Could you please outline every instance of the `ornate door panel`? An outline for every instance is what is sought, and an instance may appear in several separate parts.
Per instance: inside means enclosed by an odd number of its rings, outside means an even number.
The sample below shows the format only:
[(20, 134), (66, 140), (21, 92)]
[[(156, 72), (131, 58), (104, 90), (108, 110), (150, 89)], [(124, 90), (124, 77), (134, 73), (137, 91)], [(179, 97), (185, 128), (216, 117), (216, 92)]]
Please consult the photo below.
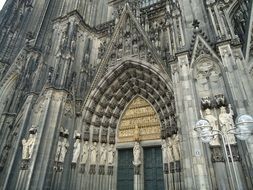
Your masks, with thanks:
[(147, 190), (163, 190), (164, 188), (163, 166), (162, 160), (162, 156), (161, 147), (154, 147), (150, 148), (144, 148), (144, 189)]
[(133, 154), (132, 149), (126, 149), (122, 150), (119, 150), (118, 153), (118, 165), (117, 184), (117, 189), (120, 190), (133, 190), (134, 184), (134, 171), (132, 162), (133, 160)]

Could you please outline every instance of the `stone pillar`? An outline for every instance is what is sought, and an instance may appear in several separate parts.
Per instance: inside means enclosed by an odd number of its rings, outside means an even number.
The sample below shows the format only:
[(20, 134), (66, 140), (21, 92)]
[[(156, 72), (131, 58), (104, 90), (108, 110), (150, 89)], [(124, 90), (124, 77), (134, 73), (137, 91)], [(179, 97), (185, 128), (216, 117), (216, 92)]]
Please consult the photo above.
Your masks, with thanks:
[[(252, 115), (253, 114), (252, 109), (253, 105), (252, 104), (252, 93), (250, 89), (252, 89), (252, 86), (251, 86), (247, 84), (249, 79), (248, 75), (244, 72), (243, 71), (244, 69), (242, 64), (242, 60), (238, 59), (238, 55), (235, 59), (235, 57), (231, 47), (229, 43), (224, 43), (226, 44), (220, 44), (218, 48), (219, 48), (220, 56), (221, 54), (225, 74), (228, 84), (227, 88), (232, 90), (230, 90), (231, 105), (232, 104), (236, 108), (235, 110), (237, 114), (245, 114), (247, 113)], [(251, 136), (249, 140), (244, 143), (246, 143), (247, 151), (243, 153), (246, 155), (246, 160), (247, 160), (251, 163), (248, 163), (251, 169), (249, 170), (252, 170), (253, 156), (253, 139)], [(245, 91), (245, 89), (249, 89), (250, 90)], [(238, 70), (239, 67), (239, 72)]]
[(211, 184), (208, 171), (208, 167), (207, 162), (205, 158), (204, 151), (202, 143), (198, 138), (197, 134), (194, 130), (195, 123), (200, 119), (200, 116), (195, 98), (194, 92), (194, 88), (192, 84), (191, 70), (189, 64), (189, 59), (187, 53), (183, 53), (178, 55), (178, 63), (172, 66), (173, 76), (173, 81), (175, 92), (175, 97), (179, 132), (182, 136), (181, 149), (182, 154), (181, 159), (183, 168), (182, 169), (182, 178), (184, 179), (184, 183), (182, 189), (186, 188), (189, 189), (211, 189)]
[[(56, 153), (57, 139), (60, 130), (59, 119), (62, 113), (63, 104), (65, 99), (67, 95), (65, 91), (56, 91), (51, 89), (47, 89), (44, 95), (45, 101), (43, 104), (45, 107), (41, 110), (42, 112), (40, 118), (37, 118), (38, 122), (40, 122), (38, 126), (38, 131), (37, 142), (38, 142), (37, 149), (34, 150), (34, 159), (31, 166), (31, 173), (29, 179), (26, 183), (28, 188), (32, 187), (36, 189), (41, 189), (47, 185), (52, 179), (53, 163), (55, 155), (54, 150)], [(57, 178), (55, 183), (60, 183), (60, 181), (57, 182)], [(60, 180), (62, 176), (58, 176)]]
[[(21, 140), (23, 136), (22, 136), (24, 132), (28, 128), (28, 124), (30, 117), (32, 105), (34, 97), (34, 95), (29, 95), (27, 98), (23, 108), (23, 117), (20, 118), (20, 123), (18, 128), (13, 131), (18, 135), (12, 138), (12, 149), (9, 150), (8, 162), (5, 164), (9, 167), (5, 169), (1, 175), (0, 179), (0, 184), (3, 189), (5, 189), (8, 187), (14, 189), (16, 184), (16, 180), (18, 179), (24, 182), (28, 181), (27, 180), (21, 179), (19, 177), (20, 175), (22, 179), (22, 174), (19, 175), (20, 167), (20, 165), (16, 163), (17, 160), (21, 160), (20, 145)], [(15, 171), (15, 175), (11, 175), (13, 171)], [(24, 172), (20, 172), (22, 173), (26, 173), (26, 176), (28, 176), (26, 171)], [(25, 187), (25, 186), (26, 185), (22, 186)]]

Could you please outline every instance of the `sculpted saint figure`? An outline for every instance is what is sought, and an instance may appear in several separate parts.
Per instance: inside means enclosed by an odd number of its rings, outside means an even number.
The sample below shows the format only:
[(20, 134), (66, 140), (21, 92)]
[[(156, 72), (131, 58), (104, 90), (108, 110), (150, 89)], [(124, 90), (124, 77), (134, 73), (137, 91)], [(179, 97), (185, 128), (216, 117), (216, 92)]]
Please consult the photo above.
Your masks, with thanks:
[(113, 164), (114, 160), (115, 153), (114, 146), (115, 145), (111, 144), (108, 150), (108, 164), (111, 165)]
[(164, 162), (167, 162), (167, 144), (165, 140), (163, 138), (161, 145), (162, 153)]
[(60, 139), (58, 143), (56, 155), (55, 160), (56, 162), (60, 162), (63, 163), (65, 159), (66, 154), (69, 146), (69, 144), (67, 140), (67, 138), (63, 138), (63, 140)]
[[(215, 117), (211, 114), (211, 110), (210, 109), (206, 109), (205, 112), (205, 116), (204, 116), (206, 120), (208, 120), (210, 124), (214, 131), (215, 130), (219, 130), (218, 121), (216, 117)], [(219, 140), (218, 135), (215, 135), (213, 139), (210, 143), (211, 146), (220, 146), (220, 144)]]
[[(221, 107), (220, 109), (219, 122), (221, 129), (222, 132), (226, 134), (228, 130), (229, 130), (235, 127), (234, 121), (233, 118), (233, 112), (230, 106), (229, 107), (229, 113), (226, 112), (226, 108), (225, 107)], [(227, 137), (227, 141), (229, 142), (225, 142), (231, 144), (236, 144), (236, 140), (234, 134), (228, 134)]]
[(138, 166), (141, 165), (141, 148), (139, 142), (135, 142), (134, 148), (133, 149), (133, 153), (134, 159), (133, 164), (134, 166)]
[(89, 148), (88, 141), (85, 141), (84, 145), (83, 146), (83, 150), (81, 158), (81, 162), (82, 164), (86, 164), (88, 157), (89, 152)]
[(167, 155), (168, 163), (173, 162), (174, 162), (173, 151), (173, 144), (171, 138), (170, 137), (168, 138), (167, 151), (166, 150)]
[(78, 138), (75, 140), (73, 154), (72, 163), (77, 163), (80, 153), (81, 146), (80, 139)]
[(106, 148), (106, 144), (104, 143), (102, 143), (102, 145), (100, 149), (100, 165), (105, 165), (106, 163), (107, 152)]
[(36, 138), (36, 135), (35, 134), (31, 134), (30, 132), (29, 138), (27, 140), (25, 139), (22, 140), (23, 149), (22, 154), (22, 159), (25, 160), (31, 159), (31, 158), (33, 151)]
[(173, 134), (173, 136), (171, 138), (172, 145), (173, 155), (175, 161), (179, 161), (180, 159), (180, 150), (179, 139), (179, 135), (177, 134)]
[(92, 142), (94, 143), (90, 146), (90, 150), (91, 154), (90, 152), (91, 158), (91, 162), (90, 160), (91, 164), (96, 164), (97, 158), (97, 152), (98, 154), (97, 149), (97, 142)]

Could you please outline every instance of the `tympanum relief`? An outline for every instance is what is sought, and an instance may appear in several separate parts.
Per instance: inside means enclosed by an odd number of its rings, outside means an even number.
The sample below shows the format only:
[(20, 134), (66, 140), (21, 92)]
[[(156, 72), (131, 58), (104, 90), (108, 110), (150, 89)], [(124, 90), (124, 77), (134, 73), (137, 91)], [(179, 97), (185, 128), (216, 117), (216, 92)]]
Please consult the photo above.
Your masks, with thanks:
[(119, 135), (118, 133), (119, 142), (127, 142), (143, 140), (159, 139), (160, 137), (160, 124), (159, 119), (154, 109), (147, 101), (140, 97), (136, 97), (130, 104), (127, 108), (121, 120), (119, 127)]

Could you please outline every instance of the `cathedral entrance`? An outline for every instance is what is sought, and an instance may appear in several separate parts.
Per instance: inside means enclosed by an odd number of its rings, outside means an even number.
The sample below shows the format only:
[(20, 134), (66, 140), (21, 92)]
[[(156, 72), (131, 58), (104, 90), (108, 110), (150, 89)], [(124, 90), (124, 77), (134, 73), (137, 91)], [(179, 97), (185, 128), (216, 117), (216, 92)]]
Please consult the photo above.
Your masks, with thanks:
[(147, 147), (149, 148), (144, 148), (144, 189), (147, 190), (164, 190), (164, 183), (163, 168), (163, 164), (161, 147)]
[[(162, 153), (160, 143), (160, 122), (156, 112), (149, 102), (140, 96), (136, 96), (129, 104), (123, 114), (121, 120), (119, 128), (118, 136), (118, 140), (120, 144), (131, 147), (132, 148), (126, 149), (118, 149), (118, 156), (117, 189), (123, 190), (140, 189), (135, 187), (139, 186), (141, 190), (142, 189), (149, 190), (163, 190), (164, 188), (163, 164)], [(141, 148), (139, 158), (140, 159), (136, 160), (136, 155), (134, 150), (136, 145), (137, 142)], [(156, 142), (157, 146), (148, 146), (146, 145), (151, 142)], [(135, 162), (139, 162), (140, 163), (136, 166)], [(135, 145), (132, 149), (133, 143)]]
[[(166, 158), (172, 153), (172, 145), (168, 149), (169, 142), (174, 143), (168, 137), (174, 134), (176, 125), (175, 118), (175, 102), (171, 86), (171, 81), (163, 72), (159, 72), (159, 68), (145, 61), (135, 61), (136, 58), (129, 58), (129, 60), (125, 60), (121, 63), (110, 67), (107, 74), (103, 77), (101, 72), (93, 85), (94, 89), (91, 91), (85, 107), (84, 121), (87, 126), (85, 129), (94, 142), (98, 141), (98, 152), (104, 149), (105, 144), (110, 147), (110, 161), (104, 165), (98, 165), (90, 167), (88, 172), (93, 175), (97, 175), (100, 180), (108, 181), (108, 189), (126, 189), (131, 190), (158, 189), (164, 189), (165, 184), (169, 184), (169, 180), (173, 174), (169, 174), (169, 164), (175, 162)], [(90, 130), (89, 126), (93, 127)]]

